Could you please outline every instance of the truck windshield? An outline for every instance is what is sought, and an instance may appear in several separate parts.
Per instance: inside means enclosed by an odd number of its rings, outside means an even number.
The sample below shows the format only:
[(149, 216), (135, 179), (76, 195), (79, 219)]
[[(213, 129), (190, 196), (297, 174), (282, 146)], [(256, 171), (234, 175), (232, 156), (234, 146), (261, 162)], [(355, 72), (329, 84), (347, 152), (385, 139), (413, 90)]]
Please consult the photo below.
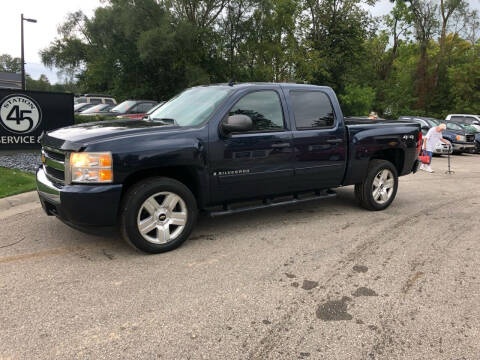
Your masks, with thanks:
[(170, 100), (151, 114), (149, 118), (153, 121), (160, 121), (167, 118), (169, 123), (173, 123), (182, 127), (199, 125), (208, 119), (208, 118), (219, 106), (231, 91), (229, 88), (217, 87), (197, 87), (186, 90)]

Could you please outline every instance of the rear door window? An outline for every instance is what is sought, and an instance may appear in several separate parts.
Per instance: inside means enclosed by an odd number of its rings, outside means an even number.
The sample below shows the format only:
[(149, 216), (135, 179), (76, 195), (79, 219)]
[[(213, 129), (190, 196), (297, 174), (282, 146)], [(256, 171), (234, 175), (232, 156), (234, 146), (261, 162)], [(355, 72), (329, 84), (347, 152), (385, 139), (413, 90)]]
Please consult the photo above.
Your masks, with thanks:
[(292, 103), (296, 126), (297, 129), (307, 129), (330, 128), (334, 126), (335, 120), (334, 111), (329, 98), (325, 93), (318, 91), (290, 91), (290, 98)]

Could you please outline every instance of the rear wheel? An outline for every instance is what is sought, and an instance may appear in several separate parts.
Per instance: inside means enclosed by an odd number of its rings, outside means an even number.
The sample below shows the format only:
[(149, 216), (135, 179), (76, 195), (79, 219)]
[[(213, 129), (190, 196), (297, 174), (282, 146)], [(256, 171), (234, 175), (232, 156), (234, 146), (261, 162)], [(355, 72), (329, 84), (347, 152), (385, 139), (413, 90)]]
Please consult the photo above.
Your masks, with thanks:
[(365, 178), (363, 183), (355, 185), (355, 195), (359, 205), (369, 210), (376, 211), (382, 210), (388, 207), (393, 201), (396, 195), (398, 187), (398, 176), (397, 171), (394, 165), (388, 161), (375, 159), (370, 162), (366, 178)]
[(149, 253), (159, 253), (171, 250), (181, 245), (188, 237), (193, 229), (198, 213), (195, 197), (185, 185), (173, 179), (157, 177), (147, 179), (136, 184), (127, 192), (122, 204), (120, 225), (122, 234), (125, 240), (134, 247)]

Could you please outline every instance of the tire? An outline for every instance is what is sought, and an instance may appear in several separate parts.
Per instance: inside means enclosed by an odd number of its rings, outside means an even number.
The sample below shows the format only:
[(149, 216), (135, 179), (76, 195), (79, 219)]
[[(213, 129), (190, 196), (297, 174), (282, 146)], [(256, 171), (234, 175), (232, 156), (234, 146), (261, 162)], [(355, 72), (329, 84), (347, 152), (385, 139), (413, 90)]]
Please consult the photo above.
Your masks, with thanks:
[[(363, 208), (373, 211), (378, 211), (386, 209), (394, 201), (398, 188), (398, 174), (394, 165), (390, 161), (374, 159), (370, 161), (366, 177), (363, 183), (355, 185), (355, 196), (358, 203)], [(381, 176), (386, 174), (387, 178), (380, 178)], [(381, 190), (377, 191), (379, 184)]]
[(189, 236), (196, 222), (198, 212), (196, 200), (191, 191), (182, 183), (174, 179), (162, 177), (153, 177), (141, 181), (132, 186), (124, 196), (120, 212), (120, 230), (124, 239), (133, 247), (148, 253), (160, 253), (172, 250), (181, 245)]

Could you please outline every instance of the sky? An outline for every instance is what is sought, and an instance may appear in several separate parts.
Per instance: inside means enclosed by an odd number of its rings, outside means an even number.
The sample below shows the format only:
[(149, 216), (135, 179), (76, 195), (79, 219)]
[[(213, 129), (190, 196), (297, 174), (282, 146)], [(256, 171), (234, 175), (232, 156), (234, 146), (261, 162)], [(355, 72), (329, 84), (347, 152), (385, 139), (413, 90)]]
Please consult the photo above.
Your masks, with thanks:
[[(0, 54), (7, 53), (14, 57), (20, 57), (21, 52), (20, 45), (20, 22), (21, 12), (25, 17), (37, 19), (37, 23), (25, 23), (24, 28), (26, 72), (36, 79), (42, 74), (46, 74), (52, 84), (59, 81), (55, 69), (51, 70), (42, 65), (39, 52), (50, 44), (57, 35), (57, 28), (65, 19), (68, 13), (81, 10), (88, 16), (93, 15), (94, 9), (102, 5), (100, 0), (0, 0), (1, 7), (0, 18)], [(393, 6), (389, 0), (380, 0), (374, 7), (366, 6), (375, 17), (388, 13)], [(480, 9), (480, 0), (467, 0), (473, 8)]]
[(20, 22), (22, 12), (25, 17), (36, 19), (37, 23), (24, 22), (24, 46), (26, 67), (26, 72), (36, 79), (42, 74), (46, 74), (52, 84), (58, 81), (55, 69), (51, 70), (42, 65), (39, 53), (42, 49), (46, 48), (57, 35), (57, 26), (63, 23), (68, 13), (81, 10), (88, 16), (92, 15), (95, 8), (101, 5), (100, 0), (0, 0), (1, 7), (0, 16), (0, 54), (6, 53), (14, 57), (21, 57), (21, 37)]

